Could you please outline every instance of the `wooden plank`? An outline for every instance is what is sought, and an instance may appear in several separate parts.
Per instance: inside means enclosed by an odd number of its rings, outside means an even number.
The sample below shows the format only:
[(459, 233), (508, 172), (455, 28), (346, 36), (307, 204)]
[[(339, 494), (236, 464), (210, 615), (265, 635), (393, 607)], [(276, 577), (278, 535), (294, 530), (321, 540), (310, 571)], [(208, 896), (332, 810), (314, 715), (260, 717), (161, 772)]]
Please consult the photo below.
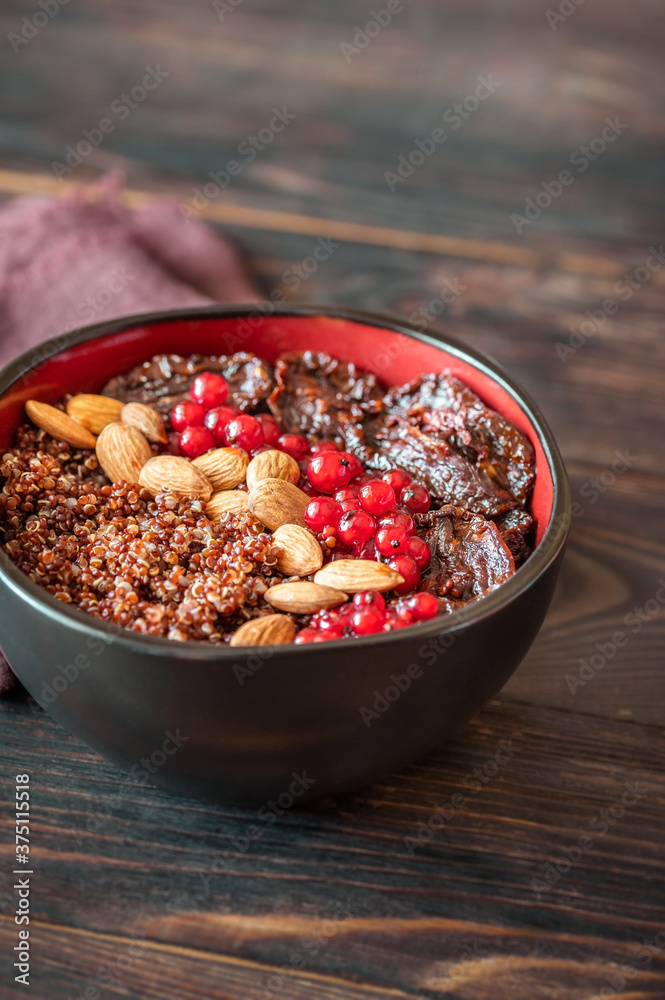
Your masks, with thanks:
[[(12, 773), (18, 764), (30, 773), (33, 797), (34, 902), (37, 984), (55, 976), (62, 989), (82, 991), (99, 968), (117, 961), (134, 941), (147, 942), (132, 961), (130, 982), (116, 988), (137, 996), (242, 996), (268, 982), (277, 968), (303, 964), (275, 987), (277, 996), (431, 996), (446, 990), (473, 999), (491, 996), (532, 997), (549, 987), (581, 1000), (605, 985), (605, 976), (632, 962), (640, 973), (631, 980), (644, 996), (657, 996), (664, 983), (665, 949), (643, 967), (636, 959), (641, 941), (654, 939), (665, 919), (661, 858), (665, 795), (658, 728), (502, 703), (488, 707), (464, 733), (410, 767), (359, 794), (282, 817), (247, 851), (241, 841), (253, 811), (209, 806), (133, 785), (47, 718), (18, 703), (0, 714), (3, 801), (13, 795)], [(9, 809), (0, 817), (0, 843), (7, 846), (11, 829)], [(494, 769), (499, 745), (511, 748), (511, 760)], [(232, 852), (230, 871), (217, 864), (224, 850)], [(0, 962), (12, 934), (5, 921)], [(628, 782), (637, 792), (620, 806)], [(586, 834), (592, 845), (574, 853)], [(464, 796), (464, 804), (453, 809), (454, 795)], [(42, 985), (35, 995), (54, 996)]]
[[(128, 168), (134, 187), (164, 186), (186, 197), (234, 158), (241, 158), (242, 171), (213, 203), (217, 208), (232, 202), (296, 216), (338, 219), (369, 226), (503, 244), (544, 253), (570, 253), (607, 259), (605, 250), (633, 252), (661, 237), (662, 204), (658, 145), (662, 132), (662, 20), (649, 0), (640, 0), (633, 28), (622, 24), (620, 7), (585, 5), (554, 32), (543, 11), (513, 0), (498, 17), (490, 0), (465, 4), (407, 6), (366, 49), (346, 61), (340, 46), (352, 39), (362, 15), (350, 0), (326, 7), (288, 5), (277, 14), (264, 3), (241, 4), (221, 21), (210, 3), (193, 5), (184, 19), (172, 0), (151, 0), (139, 7), (125, 0), (108, 7), (96, 0), (82, 12), (68, 5), (20, 51), (3, 61), (6, 127), (1, 138), (5, 167), (46, 171), (110, 111), (113, 100), (142, 80), (148, 60), (171, 75), (127, 117), (114, 116), (115, 130), (78, 166), (73, 176), (93, 176), (112, 167)], [(519, 234), (510, 218), (571, 164), (570, 155), (600, 134), (607, 118), (623, 120), (629, 127), (583, 170), (573, 167), (575, 181)], [(442, 124), (448, 141), (391, 192), (384, 176)], [(276, 105), (298, 117), (251, 161), (238, 152), (238, 145), (267, 125)], [(500, 88), (454, 128), (443, 120), (444, 112), (473, 95), (481, 75), (501, 81)], [(3, 34), (19, 29), (25, 10), (20, 0), (7, 0), (0, 17)]]
[[(643, 477), (633, 477), (632, 484), (623, 480), (615, 485), (614, 492), (599, 496), (594, 505), (579, 506), (557, 591), (546, 622), (526, 659), (505, 688), (502, 697), (593, 714), (665, 725), (665, 677), (662, 669), (665, 640), (665, 555), (656, 494), (661, 494), (665, 484), (659, 476), (651, 480), (652, 500)], [(573, 496), (578, 504), (580, 477), (573, 477)], [(588, 484), (592, 477), (587, 475), (582, 482)], [(601, 472), (595, 469), (596, 483)]]
[[(555, 269), (617, 279), (622, 274), (622, 264), (612, 260), (568, 253), (555, 256), (513, 245), (391, 228), (328, 218), (319, 218), (292, 212), (278, 211), (235, 203), (217, 204), (211, 201), (201, 209), (197, 217), (232, 226), (317, 237), (323, 234), (332, 239), (424, 253), (437, 254), (539, 268), (546, 264)], [(62, 196), (80, 187), (80, 182), (55, 179), (45, 174), (33, 174), (20, 171), (0, 170), (0, 191), (8, 195), (45, 194)], [(123, 195), (123, 203), (130, 207), (141, 207), (154, 197), (154, 193), (128, 188)], [(656, 277), (657, 283), (665, 283), (665, 278)]]
[[(69, 930), (39, 923), (32, 932), (40, 954), (40, 969), (31, 981), (31, 994), (41, 1000), (52, 1000), (54, 981), (66, 996), (82, 996), (85, 989), (97, 989), (100, 996), (166, 1000), (205, 997), (211, 1000), (243, 1000), (248, 997), (269, 996), (281, 1000), (320, 997), (326, 1000), (391, 1000), (416, 997), (494, 1000), (498, 995), (515, 999), (554, 996), (554, 990), (564, 991), (569, 1000), (585, 1000), (611, 983), (619, 985), (622, 977), (630, 986), (619, 994), (628, 1000), (644, 1000), (662, 997), (663, 978), (659, 958), (643, 969), (647, 949), (617, 948), (609, 957), (601, 942), (575, 948), (574, 958), (556, 958), (557, 944), (566, 941), (566, 936), (540, 937), (532, 959), (521, 956), (512, 934), (456, 924), (437, 929), (434, 921), (374, 922), (362, 931), (355, 927), (341, 932), (344, 947), (364, 947), (369, 955), (384, 959), (386, 964), (373, 983), (363, 962), (357, 971), (346, 973), (341, 965), (349, 953), (337, 946), (337, 964), (327, 975), (292, 967), (308, 957), (300, 941), (318, 942), (322, 951), (338, 944), (325, 924), (307, 923), (299, 929), (287, 919), (273, 926), (274, 934), (286, 933), (286, 955), (276, 962), (239, 960), (207, 948), (160, 946), (144, 939)], [(406, 975), (395, 971), (394, 935), (403, 934), (412, 952), (398, 956), (410, 966)], [(12, 935), (0, 926), (0, 942), (4, 952), (12, 946)], [(238, 935), (245, 936), (248, 928), (239, 920)], [(403, 987), (392, 983), (407, 980)]]

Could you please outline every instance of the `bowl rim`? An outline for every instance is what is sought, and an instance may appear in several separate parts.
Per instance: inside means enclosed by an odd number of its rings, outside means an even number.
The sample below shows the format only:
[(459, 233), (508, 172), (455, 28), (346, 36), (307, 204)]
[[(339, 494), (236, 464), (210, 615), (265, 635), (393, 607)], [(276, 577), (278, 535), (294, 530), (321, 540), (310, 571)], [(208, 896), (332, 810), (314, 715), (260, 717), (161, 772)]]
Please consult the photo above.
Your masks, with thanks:
[[(0, 370), (0, 398), (14, 384), (45, 361), (79, 344), (134, 328), (178, 321), (245, 318), (259, 316), (267, 320), (280, 317), (327, 317), (380, 328), (411, 337), (467, 361), (503, 388), (522, 409), (540, 440), (552, 476), (553, 496), (549, 523), (536, 549), (512, 577), (493, 591), (455, 611), (395, 632), (380, 633), (352, 639), (354, 649), (415, 639), (420, 640), (446, 633), (461, 632), (511, 603), (540, 577), (557, 558), (565, 544), (571, 525), (570, 491), (564, 464), (551, 431), (533, 398), (491, 357), (437, 328), (416, 329), (401, 317), (357, 309), (301, 303), (278, 305), (267, 299), (261, 303), (199, 306), (140, 313), (83, 326), (59, 335), (38, 345), (39, 357), (36, 361), (34, 347), (15, 358)], [(176, 660), (230, 662), (257, 649), (252, 646), (207, 645), (203, 642), (182, 642), (132, 631), (113, 623), (106, 623), (58, 600), (27, 577), (0, 548), (0, 581), (48, 619), (88, 636), (106, 636), (137, 653), (160, 655), (167, 653)], [(308, 644), (272, 646), (271, 659), (307, 655), (312, 651)], [(324, 647), (331, 652), (347, 647), (348, 639), (327, 642)]]

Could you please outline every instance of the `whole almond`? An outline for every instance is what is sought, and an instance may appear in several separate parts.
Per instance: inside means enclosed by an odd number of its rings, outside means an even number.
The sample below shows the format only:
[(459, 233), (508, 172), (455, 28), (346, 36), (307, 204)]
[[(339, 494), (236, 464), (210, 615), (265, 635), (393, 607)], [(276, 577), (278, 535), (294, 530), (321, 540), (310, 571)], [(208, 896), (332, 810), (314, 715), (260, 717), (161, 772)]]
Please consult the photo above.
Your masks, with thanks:
[(323, 555), (321, 546), (312, 532), (308, 529), (296, 524), (284, 524), (273, 533), (273, 540), (279, 552), (277, 567), (285, 576), (308, 576), (321, 568), (323, 561)]
[(134, 427), (142, 433), (147, 440), (156, 443), (166, 443), (168, 439), (162, 418), (151, 406), (137, 402), (129, 402), (122, 407), (120, 419), (126, 425)]
[(312, 614), (325, 609), (335, 607), (346, 602), (348, 595), (340, 590), (308, 581), (296, 581), (276, 585), (268, 589), (264, 596), (271, 605), (283, 611), (296, 614)]
[(247, 487), (250, 491), (261, 481), (267, 479), (278, 479), (288, 481), (296, 486), (300, 480), (300, 467), (294, 458), (284, 452), (276, 450), (269, 450), (258, 454), (250, 461), (246, 474)]
[(237, 490), (228, 490), (214, 493), (206, 505), (206, 514), (210, 520), (215, 521), (219, 520), (222, 514), (226, 512), (233, 514), (240, 513), (248, 509), (248, 493)]
[(202, 471), (186, 459), (178, 456), (165, 454), (151, 457), (143, 466), (138, 482), (154, 496), (162, 492), (166, 492), (184, 496), (194, 495), (205, 501), (209, 500), (213, 492), (212, 485)]
[(29, 400), (25, 406), (27, 414), (32, 422), (56, 439), (65, 441), (73, 447), (91, 449), (95, 449), (95, 438), (86, 428), (62, 411), (48, 404), (33, 400)]
[(192, 464), (196, 466), (210, 481), (215, 492), (232, 490), (244, 481), (249, 461), (249, 455), (242, 449), (234, 447), (216, 449), (193, 460)]
[(72, 397), (66, 405), (67, 412), (73, 419), (93, 433), (98, 434), (110, 423), (119, 421), (123, 406), (122, 402), (110, 397), (92, 394), (79, 394)]
[(368, 590), (375, 590), (381, 592), (390, 590), (404, 582), (404, 578), (397, 572), (385, 564), (377, 561), (358, 559), (340, 559), (329, 563), (317, 572), (314, 579), (316, 583), (345, 590), (350, 593), (356, 593)]
[(270, 614), (263, 617), (250, 620), (243, 624), (231, 637), (230, 646), (243, 646), (274, 645), (291, 643), (295, 635), (295, 626), (292, 620), (286, 615)]
[(151, 447), (141, 432), (120, 422), (115, 422), (107, 425), (101, 432), (97, 440), (96, 447), (97, 458), (104, 472), (113, 483), (124, 481), (131, 483), (139, 483), (142, 468), (152, 455)]
[(248, 499), (249, 510), (267, 527), (273, 531), (285, 524), (296, 524), (306, 527), (303, 515), (310, 497), (296, 486), (286, 480), (276, 479), (265, 479), (260, 482), (250, 491)]

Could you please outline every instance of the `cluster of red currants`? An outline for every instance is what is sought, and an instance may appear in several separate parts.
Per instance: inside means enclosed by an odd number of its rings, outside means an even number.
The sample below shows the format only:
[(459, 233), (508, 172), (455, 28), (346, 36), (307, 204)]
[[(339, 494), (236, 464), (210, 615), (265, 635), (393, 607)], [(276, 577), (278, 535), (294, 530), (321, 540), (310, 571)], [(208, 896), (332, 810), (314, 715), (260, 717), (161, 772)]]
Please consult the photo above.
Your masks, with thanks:
[(328, 548), (333, 549), (332, 558), (345, 558), (351, 553), (356, 558), (376, 559), (383, 557), (387, 563), (404, 577), (404, 583), (395, 589), (402, 596), (415, 589), (420, 582), (422, 570), (429, 566), (430, 548), (417, 534), (413, 514), (427, 512), (432, 499), (423, 485), (413, 483), (409, 475), (401, 470), (390, 470), (378, 477), (365, 471), (359, 461), (348, 453), (338, 451), (334, 444), (325, 442), (317, 446), (307, 466), (307, 476), (311, 491), (316, 490), (323, 494), (313, 496), (305, 509), (304, 520)]
[(306, 439), (298, 435), (282, 433), (275, 418), (268, 414), (249, 415), (232, 405), (225, 405), (229, 390), (228, 382), (218, 373), (204, 372), (196, 377), (190, 389), (190, 399), (177, 404), (171, 412), (171, 423), (177, 439), (173, 443), (179, 452), (192, 460), (214, 448), (234, 446), (254, 454), (265, 448), (276, 448), (291, 454), (298, 462), (309, 453), (309, 445)]
[(295, 638), (295, 644), (323, 642), (350, 636), (364, 636), (403, 628), (435, 617), (438, 610), (438, 602), (432, 594), (422, 591), (402, 598), (394, 605), (386, 607), (384, 596), (376, 591), (365, 591), (354, 596), (353, 601), (345, 604), (338, 608), (320, 612), (312, 617), (309, 626), (298, 633)]

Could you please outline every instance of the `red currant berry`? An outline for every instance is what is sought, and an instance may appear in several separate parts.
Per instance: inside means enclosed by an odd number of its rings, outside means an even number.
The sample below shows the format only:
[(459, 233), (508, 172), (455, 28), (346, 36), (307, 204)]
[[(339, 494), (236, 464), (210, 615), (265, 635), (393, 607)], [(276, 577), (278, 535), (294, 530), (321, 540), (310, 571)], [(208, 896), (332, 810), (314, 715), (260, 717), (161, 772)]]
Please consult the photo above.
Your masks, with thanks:
[(351, 628), (354, 635), (359, 636), (375, 634), (383, 631), (385, 620), (385, 612), (377, 607), (368, 606), (356, 610), (351, 617)]
[(407, 552), (409, 537), (403, 529), (398, 527), (385, 527), (378, 530), (375, 542), (377, 551), (383, 555), (390, 556)]
[(257, 414), (255, 419), (260, 423), (264, 437), (264, 442), (272, 448), (276, 447), (281, 435), (281, 431), (274, 417), (268, 414)]
[(359, 460), (353, 455), (351, 453), (342, 451), (341, 454), (347, 461), (350, 475), (350, 480), (356, 480), (359, 476), (363, 475), (365, 470)]
[(337, 636), (333, 634), (332, 635), (327, 632), (323, 632), (310, 628), (305, 628), (296, 634), (294, 641), (295, 644), (318, 643), (328, 641), (333, 638), (337, 638)]
[(364, 510), (352, 510), (343, 514), (338, 525), (338, 537), (343, 544), (349, 547), (362, 545), (374, 537), (376, 525), (373, 517)]
[(397, 495), (406, 486), (411, 483), (411, 478), (407, 473), (397, 469), (384, 472), (381, 477), (384, 481), (389, 483), (393, 488)]
[(313, 617), (310, 623), (310, 627), (327, 634), (335, 638), (343, 638), (344, 624), (337, 611), (322, 611)]
[(166, 450), (167, 454), (175, 455), (182, 458), (179, 442), (180, 438), (180, 433), (176, 432), (170, 432), (168, 435), (168, 442)]
[(204, 408), (195, 402), (186, 401), (177, 404), (171, 413), (171, 423), (175, 431), (180, 432), (184, 431), (187, 427), (200, 426), (204, 423), (205, 412)]
[(359, 491), (359, 487), (352, 485), (346, 485), (335, 491), (333, 498), (338, 504), (350, 499), (356, 499)]
[(410, 624), (414, 622), (415, 618), (408, 606), (405, 598), (401, 598), (398, 602), (392, 609), (402, 623), (406, 624)]
[(398, 614), (402, 606), (410, 614), (413, 620), (418, 621), (424, 621), (435, 617), (438, 612), (438, 600), (430, 593), (422, 591), (401, 600), (398, 604)]
[(179, 446), (182, 452), (190, 459), (194, 459), (205, 453), (215, 447), (215, 440), (211, 432), (206, 428), (199, 426), (193, 427), (191, 426), (186, 428), (182, 433), (179, 440)]
[(380, 528), (391, 527), (395, 527), (403, 529), (409, 537), (416, 534), (416, 525), (414, 519), (405, 511), (394, 510), (381, 517), (378, 523)]
[(413, 621), (410, 617), (407, 620), (400, 617), (395, 608), (389, 608), (386, 613), (384, 628), (384, 631), (388, 631), (397, 630), (405, 627)]
[(406, 554), (412, 557), (420, 569), (425, 569), (429, 565), (431, 558), (431, 552), (429, 547), (423, 539), (416, 535), (409, 538)]
[(346, 513), (346, 512), (354, 510), (360, 510), (361, 506), (360, 502), (358, 498), (352, 498), (342, 501), (340, 504), (342, 511)]
[(338, 446), (332, 441), (323, 440), (317, 443), (312, 446), (311, 449), (312, 454), (318, 454), (325, 451), (339, 451)]
[(306, 438), (300, 435), (288, 433), (280, 436), (277, 443), (277, 447), (288, 454), (299, 462), (309, 453), (309, 444)]
[(247, 452), (253, 452), (263, 444), (263, 431), (259, 422), (252, 415), (242, 414), (229, 421), (224, 430), (224, 440), (227, 446), (234, 446), (243, 449)]
[(304, 519), (307, 526), (314, 531), (321, 531), (328, 526), (336, 527), (342, 515), (342, 508), (333, 500), (326, 496), (312, 498), (306, 506), (304, 513)]
[(344, 626), (348, 625), (352, 616), (356, 609), (355, 605), (351, 602), (348, 602), (335, 609), (338, 615), (338, 621)]
[(193, 400), (208, 410), (221, 405), (225, 402), (228, 395), (229, 387), (223, 376), (210, 372), (205, 372), (196, 376), (190, 390), (190, 395)]
[(420, 583), (421, 575), (420, 570), (414, 559), (407, 555), (398, 555), (388, 560), (388, 565), (399, 573), (404, 577), (404, 583), (394, 588), (395, 593), (401, 595), (406, 594), (413, 590)]
[(400, 498), (400, 502), (416, 513), (424, 513), (429, 510), (431, 502), (431, 497), (428, 491), (422, 486), (418, 484), (410, 484), (401, 491)]
[(375, 539), (371, 537), (356, 553), (356, 557), (359, 558), (374, 561), (378, 559), (379, 554), (376, 549), (375, 543)]
[(386, 513), (394, 507), (395, 501), (395, 493), (392, 487), (387, 483), (380, 479), (373, 478), (360, 487), (359, 496), (363, 508), (371, 514), (379, 516)]
[(236, 407), (225, 405), (209, 410), (205, 416), (204, 424), (212, 433), (218, 445), (225, 445), (224, 431), (228, 423), (240, 414)]
[(307, 476), (311, 484), (323, 493), (331, 493), (348, 482), (350, 478), (349, 463), (343, 453), (329, 451), (325, 451), (313, 456), (309, 461), (307, 467)]
[(377, 591), (364, 591), (355, 594), (353, 598), (353, 603), (356, 608), (360, 608), (369, 606), (378, 608), (385, 611), (385, 599), (381, 593)]
[(319, 629), (320, 634), (324, 635), (327, 640), (334, 640), (344, 638), (344, 626), (339, 623), (325, 625), (322, 623)]

